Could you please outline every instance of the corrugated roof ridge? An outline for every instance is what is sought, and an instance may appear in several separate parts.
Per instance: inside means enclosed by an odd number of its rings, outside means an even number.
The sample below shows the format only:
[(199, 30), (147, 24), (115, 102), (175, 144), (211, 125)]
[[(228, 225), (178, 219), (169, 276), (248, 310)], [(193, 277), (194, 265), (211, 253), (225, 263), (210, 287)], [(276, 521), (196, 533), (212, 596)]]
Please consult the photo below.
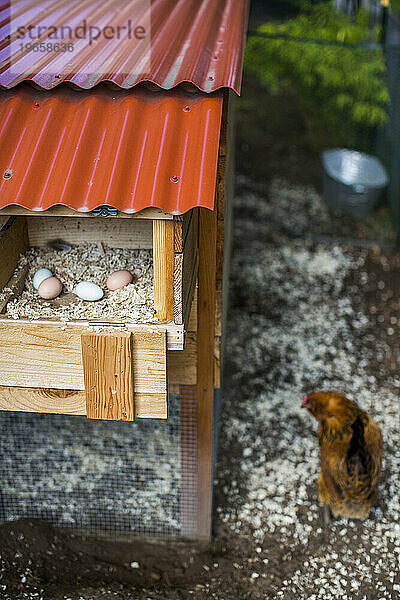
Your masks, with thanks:
[(105, 203), (124, 212), (132, 213), (153, 206), (174, 214), (181, 214), (197, 205), (213, 209), (223, 96), (222, 92), (189, 94), (181, 90), (165, 91), (156, 94), (146, 90), (112, 90), (105, 86), (82, 92), (75, 91), (64, 85), (50, 91), (36, 90), (26, 85), (0, 93), (0, 208), (15, 204), (34, 211), (44, 210), (59, 203), (81, 212), (88, 212)]
[[(96, 62), (96, 56), (103, 58), (106, 44), (96, 46), (97, 54), (84, 47), (75, 58), (76, 72), (71, 70), (67, 55), (58, 54), (48, 63), (31, 51), (21, 57), (23, 75), (13, 75), (5, 58), (7, 44), (3, 44), (0, 65), (0, 87), (8, 89), (23, 81), (29, 80), (44, 89), (50, 89), (67, 81), (81, 89), (92, 89), (101, 82), (109, 82), (122, 89), (128, 89), (146, 81), (166, 90), (189, 84), (206, 94), (224, 88), (230, 88), (239, 93), (240, 89), (249, 0), (191, 0), (156, 0), (152, 4), (154, 26), (163, 21), (164, 15), (169, 13), (164, 24), (157, 32), (152, 42), (152, 49), (159, 58), (148, 72), (136, 72), (144, 62), (141, 53), (129, 64), (132, 53), (131, 46), (126, 51), (122, 42), (113, 51), (114, 61), (110, 61), (109, 73), (101, 73), (102, 61)], [(67, 13), (71, 13), (71, 22), (81, 14), (82, 7), (93, 6), (93, 1), (80, 3), (75, 0), (59, 0), (50, 4), (53, 8), (54, 18), (58, 17), (58, 12), (68, 3)], [(102, 1), (100, 14), (109, 14), (114, 20), (117, 13), (122, 16), (118, 0)], [(37, 0), (23, 0), (21, 5), (27, 7), (34, 6)], [(176, 30), (177, 48), (173, 47), (170, 34)], [(44, 71), (49, 64), (54, 66), (54, 76)], [(182, 18), (181, 28), (176, 27), (175, 13)], [(90, 66), (91, 72), (84, 72)], [(168, 12), (171, 5), (174, 10)], [(186, 57), (183, 61), (182, 51)], [(36, 20), (36, 25), (42, 21)]]

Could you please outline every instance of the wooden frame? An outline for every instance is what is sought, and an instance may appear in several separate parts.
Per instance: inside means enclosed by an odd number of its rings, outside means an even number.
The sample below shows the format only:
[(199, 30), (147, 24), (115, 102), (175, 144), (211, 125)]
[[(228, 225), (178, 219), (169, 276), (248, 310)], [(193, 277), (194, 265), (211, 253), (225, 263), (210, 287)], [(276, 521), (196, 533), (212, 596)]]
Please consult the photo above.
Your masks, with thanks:
[(197, 370), (197, 489), (198, 508), (197, 517), (197, 538), (207, 540), (211, 537), (212, 516), (213, 464), (215, 450), (213, 446), (214, 408), (214, 387), (221, 387), (221, 364), (223, 357), (222, 341), (224, 332), (224, 321), (223, 314), (226, 310), (228, 283), (227, 270), (230, 251), (231, 204), (233, 155), (232, 97), (229, 91), (225, 90), (218, 161), (215, 207), (213, 213), (201, 208), (199, 223), (199, 272), (197, 341), (198, 345)]

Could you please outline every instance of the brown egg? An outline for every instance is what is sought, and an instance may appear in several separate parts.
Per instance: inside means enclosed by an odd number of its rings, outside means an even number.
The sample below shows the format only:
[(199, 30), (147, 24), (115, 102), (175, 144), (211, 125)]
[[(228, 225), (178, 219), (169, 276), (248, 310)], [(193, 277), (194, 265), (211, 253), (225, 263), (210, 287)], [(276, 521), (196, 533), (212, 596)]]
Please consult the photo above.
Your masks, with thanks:
[(120, 289), (124, 287), (132, 282), (133, 278), (132, 274), (127, 270), (120, 270), (112, 273), (107, 279), (106, 283), (107, 287), (110, 291), (114, 291)]
[(61, 293), (62, 289), (62, 283), (58, 278), (53, 276), (46, 279), (41, 283), (38, 289), (38, 294), (44, 299), (50, 300), (55, 298)]

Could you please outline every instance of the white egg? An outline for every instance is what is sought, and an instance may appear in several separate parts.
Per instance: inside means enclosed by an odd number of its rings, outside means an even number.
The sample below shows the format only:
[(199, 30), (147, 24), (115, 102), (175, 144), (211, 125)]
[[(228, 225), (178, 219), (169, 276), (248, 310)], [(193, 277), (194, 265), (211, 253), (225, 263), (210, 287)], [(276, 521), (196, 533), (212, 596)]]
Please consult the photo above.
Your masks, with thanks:
[(87, 301), (97, 301), (101, 299), (104, 294), (102, 289), (98, 285), (93, 283), (89, 281), (82, 281), (76, 286), (75, 290), (75, 294), (80, 298)]
[(41, 268), (34, 274), (33, 281), (33, 286), (37, 291), (40, 285), (44, 280), (53, 276), (52, 272), (49, 269), (45, 268)]

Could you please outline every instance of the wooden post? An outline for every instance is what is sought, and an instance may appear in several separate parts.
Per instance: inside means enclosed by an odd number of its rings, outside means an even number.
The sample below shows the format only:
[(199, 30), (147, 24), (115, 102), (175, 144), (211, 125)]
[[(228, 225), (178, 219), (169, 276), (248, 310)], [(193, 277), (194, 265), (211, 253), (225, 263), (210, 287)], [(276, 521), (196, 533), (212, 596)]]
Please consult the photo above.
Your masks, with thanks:
[(162, 321), (172, 321), (174, 317), (173, 310), (174, 301), (173, 296), (174, 256), (174, 225), (172, 220), (155, 220), (153, 223), (153, 261), (154, 283), (154, 304), (156, 312), (156, 316)]
[(210, 538), (211, 532), (212, 506), (212, 451), (213, 413), (214, 345), (216, 298), (216, 241), (217, 219), (216, 212), (201, 208), (199, 222), (199, 266), (198, 289), (198, 350), (197, 367), (198, 371), (197, 388), (197, 431), (198, 439), (197, 444), (198, 458), (198, 538), (205, 540)]

